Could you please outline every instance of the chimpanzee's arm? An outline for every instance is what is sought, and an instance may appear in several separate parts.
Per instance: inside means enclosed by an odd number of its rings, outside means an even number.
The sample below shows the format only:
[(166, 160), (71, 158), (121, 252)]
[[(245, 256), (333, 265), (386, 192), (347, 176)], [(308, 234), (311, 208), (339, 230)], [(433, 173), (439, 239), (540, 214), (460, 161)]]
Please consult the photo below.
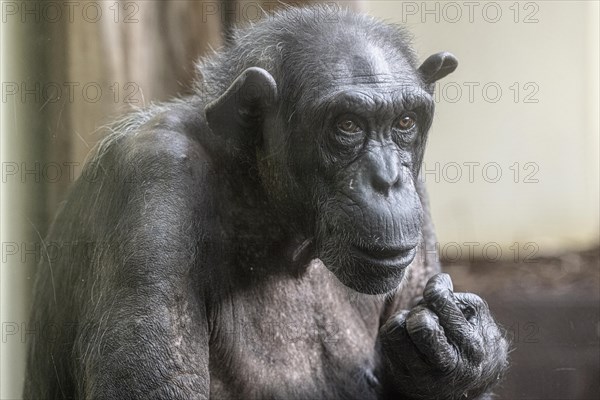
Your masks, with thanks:
[(65, 244), (70, 241), (77, 250), (49, 265), (42, 264), (38, 284), (38, 289), (55, 292), (43, 298), (48, 304), (35, 304), (38, 320), (58, 328), (52, 341), (37, 337), (30, 350), (29, 373), (24, 393), (25, 398), (52, 396), (64, 398), (117, 399), (200, 399), (209, 397), (208, 348), (208, 327), (203, 293), (205, 283), (198, 255), (203, 251), (201, 242), (202, 184), (203, 168), (206, 164), (197, 145), (182, 134), (152, 127), (146, 131), (106, 140), (74, 186), (54, 226), (48, 241)]
[[(157, 129), (123, 141), (120, 151), (123, 156), (114, 163), (116, 183), (127, 186), (110, 194), (110, 186), (102, 189), (95, 207), (108, 207), (119, 204), (121, 208), (112, 210), (108, 219), (94, 222), (110, 227), (99, 246), (97, 257), (93, 262), (95, 289), (99, 295), (96, 304), (88, 304), (88, 310), (82, 314), (82, 327), (74, 347), (85, 372), (85, 396), (91, 398), (164, 398), (175, 399), (208, 398), (209, 388), (208, 359), (208, 331), (205, 304), (203, 300), (202, 270), (198, 258), (202, 245), (199, 241), (201, 225), (198, 220), (202, 206), (201, 181), (205, 164), (191, 140), (180, 134)], [(126, 196), (120, 201), (105, 198), (111, 196)]]

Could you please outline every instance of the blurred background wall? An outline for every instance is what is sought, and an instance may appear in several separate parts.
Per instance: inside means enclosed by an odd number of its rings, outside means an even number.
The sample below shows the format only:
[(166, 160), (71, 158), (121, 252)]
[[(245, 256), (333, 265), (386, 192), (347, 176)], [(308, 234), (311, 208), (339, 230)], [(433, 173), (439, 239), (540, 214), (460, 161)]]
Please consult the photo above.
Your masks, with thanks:
[[(551, 399), (598, 398), (598, 345), (600, 334), (598, 252), (599, 230), (599, 42), (598, 1), (396, 1), (345, 1), (338, 3), (405, 26), (414, 34), (415, 47), (421, 59), (440, 50), (452, 51), (461, 61), (457, 71), (439, 83), (436, 94), (437, 109), (423, 171), (429, 189), (439, 241), (438, 250), (458, 289), (483, 294), (514, 341), (513, 371), (499, 392), (501, 399)], [(233, 25), (256, 21), (266, 11), (282, 7), (278, 1), (119, 1), (64, 2), (2, 1), (2, 222), (0, 398), (19, 398), (22, 379), (24, 351), (28, 336), (38, 333), (27, 325), (30, 289), (36, 263), (43, 254), (42, 237), (67, 188), (79, 174), (86, 154), (103, 135), (99, 128), (126, 110), (189, 92), (194, 60), (225, 43)]]

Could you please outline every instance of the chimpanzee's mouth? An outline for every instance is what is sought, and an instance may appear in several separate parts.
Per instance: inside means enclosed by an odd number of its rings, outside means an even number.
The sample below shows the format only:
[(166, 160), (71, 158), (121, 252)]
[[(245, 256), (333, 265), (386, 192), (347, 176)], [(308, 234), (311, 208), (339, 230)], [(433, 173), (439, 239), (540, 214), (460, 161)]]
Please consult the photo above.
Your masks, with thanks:
[(368, 248), (356, 245), (352, 245), (351, 249), (351, 253), (357, 257), (366, 261), (372, 264), (390, 267), (403, 268), (409, 265), (416, 255), (416, 246), (408, 247), (374, 247)]

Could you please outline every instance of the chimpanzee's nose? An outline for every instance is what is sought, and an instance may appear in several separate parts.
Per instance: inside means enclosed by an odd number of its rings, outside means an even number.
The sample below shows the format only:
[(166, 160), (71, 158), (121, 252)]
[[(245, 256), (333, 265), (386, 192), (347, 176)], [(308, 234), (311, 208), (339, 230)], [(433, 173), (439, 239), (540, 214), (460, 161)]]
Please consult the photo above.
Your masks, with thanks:
[(402, 176), (401, 161), (397, 151), (392, 148), (382, 146), (375, 151), (369, 152), (369, 179), (372, 189), (376, 192), (385, 196), (389, 196), (401, 188), (402, 182)]

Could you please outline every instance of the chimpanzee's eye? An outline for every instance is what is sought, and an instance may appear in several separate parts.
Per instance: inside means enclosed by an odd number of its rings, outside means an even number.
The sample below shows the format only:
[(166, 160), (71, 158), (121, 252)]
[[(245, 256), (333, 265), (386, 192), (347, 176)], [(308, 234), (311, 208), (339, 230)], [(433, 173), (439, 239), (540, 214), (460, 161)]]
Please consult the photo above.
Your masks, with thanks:
[(416, 122), (415, 118), (413, 116), (409, 115), (402, 115), (404, 116), (400, 117), (396, 123), (396, 127), (401, 130), (405, 131), (409, 130), (415, 126)]
[(344, 118), (337, 123), (337, 128), (347, 134), (357, 134), (362, 132), (362, 129), (358, 123), (351, 119), (345, 118)]

